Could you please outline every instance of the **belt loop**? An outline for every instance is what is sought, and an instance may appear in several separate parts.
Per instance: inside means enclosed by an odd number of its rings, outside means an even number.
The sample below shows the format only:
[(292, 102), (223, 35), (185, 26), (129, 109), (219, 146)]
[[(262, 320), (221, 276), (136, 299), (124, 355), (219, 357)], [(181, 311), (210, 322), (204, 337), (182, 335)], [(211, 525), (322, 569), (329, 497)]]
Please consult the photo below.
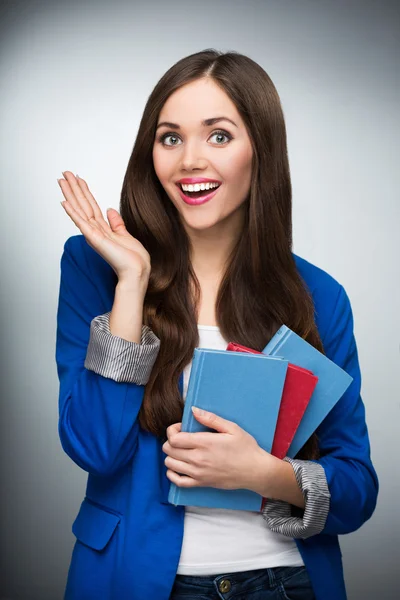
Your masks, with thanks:
[(276, 580), (274, 570), (273, 568), (267, 568), (267, 570), (269, 581), (270, 588), (273, 589), (276, 587)]

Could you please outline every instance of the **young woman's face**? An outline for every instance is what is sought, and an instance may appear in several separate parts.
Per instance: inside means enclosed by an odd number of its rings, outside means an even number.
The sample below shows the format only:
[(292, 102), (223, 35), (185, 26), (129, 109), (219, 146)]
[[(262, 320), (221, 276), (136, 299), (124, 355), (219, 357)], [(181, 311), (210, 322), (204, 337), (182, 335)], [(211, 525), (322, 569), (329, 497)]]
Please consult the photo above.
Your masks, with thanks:
[[(168, 196), (177, 209), (183, 224), (188, 231), (206, 230), (219, 225), (228, 226), (240, 223), (244, 209), (244, 203), (248, 196), (251, 182), (252, 146), (244, 124), (234, 104), (222, 89), (210, 79), (200, 79), (185, 85), (170, 96), (160, 112), (153, 150), (153, 161), (156, 174)], [(209, 179), (221, 183), (210, 201), (197, 205), (186, 203), (182, 197), (185, 192), (177, 185), (178, 181), (187, 178)], [(226, 118), (215, 123), (204, 125), (202, 121), (220, 117)], [(202, 192), (210, 194), (213, 190)], [(161, 124), (168, 121), (168, 125)]]

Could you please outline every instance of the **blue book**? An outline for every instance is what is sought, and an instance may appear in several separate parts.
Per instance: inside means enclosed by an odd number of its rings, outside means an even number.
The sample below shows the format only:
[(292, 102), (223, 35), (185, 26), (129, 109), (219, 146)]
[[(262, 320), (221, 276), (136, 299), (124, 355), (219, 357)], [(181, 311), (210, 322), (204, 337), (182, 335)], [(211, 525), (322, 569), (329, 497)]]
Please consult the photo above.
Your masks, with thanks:
[[(264, 355), (205, 348), (195, 348), (182, 419), (182, 431), (186, 432), (215, 431), (199, 423), (192, 414), (191, 406), (197, 406), (236, 423), (255, 438), (260, 447), (269, 452), (271, 451), (288, 364), (286, 359), (268, 357)], [(171, 482), (168, 501), (175, 505), (184, 505), (241, 510), (260, 511), (263, 497), (253, 491), (244, 489), (228, 490), (210, 487), (182, 488)]]
[(310, 344), (289, 328), (283, 324), (264, 349), (263, 353), (269, 356), (281, 356), (291, 363), (310, 370), (318, 377), (318, 382), (313, 393), (287, 453), (288, 457), (293, 458), (313, 433), (344, 393), (351, 383), (353, 379), (350, 375)]

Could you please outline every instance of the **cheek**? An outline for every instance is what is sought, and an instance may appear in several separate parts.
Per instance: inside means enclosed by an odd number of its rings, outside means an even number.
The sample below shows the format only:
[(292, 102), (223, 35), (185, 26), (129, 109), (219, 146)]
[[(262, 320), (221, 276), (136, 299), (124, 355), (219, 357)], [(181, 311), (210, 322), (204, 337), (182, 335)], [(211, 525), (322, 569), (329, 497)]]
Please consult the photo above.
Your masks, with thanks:
[(174, 174), (176, 170), (174, 164), (173, 157), (168, 155), (168, 152), (163, 152), (156, 149), (153, 152), (153, 163), (155, 172), (158, 178), (163, 185), (167, 185), (170, 181)]
[(226, 170), (227, 178), (240, 188), (247, 187), (251, 181), (252, 153), (249, 151), (245, 151), (231, 156), (229, 161), (226, 165)]

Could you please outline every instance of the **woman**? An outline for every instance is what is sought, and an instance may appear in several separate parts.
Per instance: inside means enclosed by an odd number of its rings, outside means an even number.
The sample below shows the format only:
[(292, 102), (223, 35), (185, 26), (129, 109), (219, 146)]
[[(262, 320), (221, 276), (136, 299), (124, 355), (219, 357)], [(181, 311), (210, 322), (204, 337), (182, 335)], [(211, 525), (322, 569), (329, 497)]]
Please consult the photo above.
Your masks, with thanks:
[[(76, 537), (65, 594), (67, 600), (163, 600), (219, 598), (344, 600), (346, 596), (338, 535), (356, 530), (372, 515), (377, 501), (378, 479), (371, 461), (350, 303), (343, 287), (325, 272), (292, 253), (291, 191), (284, 119), (277, 90), (264, 70), (247, 56), (208, 50), (181, 59), (161, 78), (148, 99), (124, 179), (119, 212), (108, 208), (106, 222), (85, 181), (67, 171), (59, 183), (65, 198), (64, 209), (82, 233), (67, 240), (61, 260), (56, 357), (60, 382), (59, 433), (63, 449), (88, 475), (86, 494), (72, 529)], [(181, 420), (194, 347), (225, 348), (230, 340), (261, 351), (283, 322), (353, 376), (353, 383), (296, 457), (281, 460), (261, 450), (252, 436), (235, 424), (209, 412), (195, 418), (217, 431), (202, 437), (180, 431)], [(173, 506), (167, 500), (170, 481), (178, 485), (252, 489), (268, 499), (262, 513)]]

